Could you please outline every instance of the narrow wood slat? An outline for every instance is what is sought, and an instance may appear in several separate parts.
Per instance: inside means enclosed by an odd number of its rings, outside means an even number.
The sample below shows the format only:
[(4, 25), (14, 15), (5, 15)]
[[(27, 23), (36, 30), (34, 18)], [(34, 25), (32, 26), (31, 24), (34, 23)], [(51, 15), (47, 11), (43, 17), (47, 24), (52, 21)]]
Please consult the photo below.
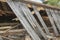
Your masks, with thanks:
[(35, 28), (38, 28), (38, 32), (39, 30), (41, 34), (46, 40), (47, 38), (47, 37), (45, 33), (43, 31), (40, 26), (37, 22), (36, 20), (28, 8), (27, 5), (22, 6), (28, 11), (25, 12), (29, 13), (29, 14), (32, 19), (33, 22), (34, 20), (34, 24), (35, 23), (37, 27)]
[(54, 11), (54, 12), (56, 16), (59, 23), (60, 25), (60, 15), (59, 11), (55, 10)]
[[(37, 30), (36, 25), (31, 18), (28, 13), (30, 12), (26, 12), (26, 8), (21, 5), (20, 6), (21, 8), (19, 9), (23, 9), (21, 10), (25, 13), (24, 14), (31, 25), (32, 27), (39, 36), (41, 36), (39, 32), (41, 31), (38, 31), (38, 28)], [(21, 3), (20, 2), (20, 4), (21, 4)]]
[(46, 8), (45, 10), (46, 10), (48, 16), (52, 26), (55, 34), (56, 34), (57, 37), (59, 34), (55, 25), (53, 18), (50, 13), (49, 9)]
[(38, 11), (36, 6), (33, 6), (33, 8), (35, 12), (35, 13), (37, 16), (42, 25), (46, 32), (46, 34), (51, 35), (47, 27), (47, 26), (43, 20), (39, 12)]
[(51, 9), (50, 8), (51, 15), (52, 15), (55, 22), (59, 31), (60, 31), (60, 25), (56, 16), (53, 10)]
[[(15, 5), (12, 0), (7, 0), (7, 2), (14, 12), (15, 14), (19, 19), (27, 31), (33, 39), (34, 40), (41, 40), (35, 32), (31, 27), (31, 25), (30, 25), (22, 14), (23, 13), (19, 10), (18, 5)], [(18, 4), (18, 2), (15, 3)]]

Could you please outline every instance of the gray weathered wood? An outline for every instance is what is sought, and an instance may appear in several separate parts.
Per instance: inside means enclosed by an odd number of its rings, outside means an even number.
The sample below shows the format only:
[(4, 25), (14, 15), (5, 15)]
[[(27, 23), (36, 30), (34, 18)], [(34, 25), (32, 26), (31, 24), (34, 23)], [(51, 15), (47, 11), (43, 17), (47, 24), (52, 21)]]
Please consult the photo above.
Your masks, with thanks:
[(23, 25), (24, 27), (31, 36), (33, 39), (34, 40), (41, 40), (35, 32), (31, 27), (31, 26), (22, 14), (23, 13), (19, 10), (18, 6), (18, 2), (16, 2), (17, 5), (14, 4), (12, 0), (7, 0), (7, 2), (14, 12), (15, 14), (19, 19)]
[(42, 25), (45, 30), (47, 35), (51, 35), (49, 31), (47, 26), (43, 20), (39, 12), (38, 11), (36, 6), (33, 6), (33, 8), (35, 12), (35, 13), (37, 16)]
[(52, 15), (55, 22), (59, 31), (60, 31), (60, 25), (56, 16), (53, 10), (51, 9), (50, 8), (51, 15)]
[[(47, 38), (47, 37), (45, 33), (43, 31), (40, 26), (37, 22), (36, 20), (30, 11), (27, 6), (22, 4), (24, 6), (21, 6), (25, 8), (25, 10), (29, 16), (30, 16), (32, 20), (36, 25), (37, 27), (35, 28), (38, 28), (38, 32), (39, 30), (41, 34), (46, 40)], [(26, 10), (27, 10), (28, 11), (26, 11)], [(28, 13), (29, 13), (30, 14), (28, 14)]]
[(54, 12), (56, 16), (59, 23), (60, 25), (60, 14), (58, 10), (54, 10)]
[(54, 23), (53, 17), (51, 15), (49, 11), (49, 9), (45, 9), (49, 18), (50, 21), (54, 31), (57, 37), (59, 35), (56, 27)]

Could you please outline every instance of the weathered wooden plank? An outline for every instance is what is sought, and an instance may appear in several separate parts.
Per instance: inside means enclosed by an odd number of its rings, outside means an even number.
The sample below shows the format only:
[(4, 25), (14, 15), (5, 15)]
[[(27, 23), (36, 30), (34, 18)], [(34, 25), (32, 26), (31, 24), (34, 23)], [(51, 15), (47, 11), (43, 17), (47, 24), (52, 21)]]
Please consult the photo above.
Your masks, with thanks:
[(28, 13), (30, 12), (26, 12), (25, 7), (24, 8), (21, 4), (20, 6), (22, 9), (22, 10), (24, 13), (27, 19), (30, 23), (32, 27), (39, 36), (41, 37), (40, 32), (39, 34), (40, 30), (39, 32), (38, 30), (35, 23), (34, 23), (32, 19), (29, 15)]
[(47, 35), (51, 35), (47, 27), (47, 26), (43, 20), (39, 12), (38, 11), (36, 6), (33, 6), (33, 8), (35, 12), (35, 13), (37, 16), (42, 25), (45, 30)]
[[(25, 8), (25, 10), (29, 16), (30, 16), (32, 20), (35, 24), (37, 27), (35, 28), (39, 30), (37, 31), (40, 31), (41, 35), (46, 39), (47, 39), (46, 35), (43, 31), (40, 26), (37, 22), (36, 20), (28, 8), (25, 4), (21, 4), (24, 6), (21, 6)], [(28, 11), (26, 11), (26, 10), (27, 10)], [(30, 14), (28, 14), (28, 13), (29, 13)]]
[(56, 16), (59, 23), (60, 25), (60, 15), (59, 11), (55, 10), (54, 11), (54, 12)]
[(50, 21), (54, 31), (54, 33), (55, 33), (57, 37), (58, 34), (59, 36), (58, 31), (55, 25), (53, 18), (50, 13), (49, 10), (50, 9), (45, 9), (49, 18)]
[(51, 9), (50, 8), (51, 15), (52, 15), (55, 22), (59, 31), (60, 31), (60, 25), (56, 16), (53, 10)]
[[(7, 0), (7, 2), (14, 12), (21, 22), (27, 31), (31, 36), (33, 39), (34, 40), (40, 40), (40, 39), (33, 29), (32, 29), (30, 24), (29, 24), (25, 18), (21, 13), (22, 13), (20, 9), (19, 11), (18, 4), (18, 2), (16, 2), (17, 5), (14, 4), (12, 0)], [(14, 6), (14, 7), (13, 8), (13, 6)]]

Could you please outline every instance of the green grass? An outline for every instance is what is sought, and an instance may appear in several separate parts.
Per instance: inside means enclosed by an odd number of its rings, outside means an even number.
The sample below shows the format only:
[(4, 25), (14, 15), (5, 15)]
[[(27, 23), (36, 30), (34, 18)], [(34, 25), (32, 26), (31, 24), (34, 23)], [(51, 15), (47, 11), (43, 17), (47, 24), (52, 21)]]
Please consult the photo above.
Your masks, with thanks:
[(43, 3), (50, 5), (55, 6), (56, 6), (60, 7), (60, 0), (47, 0), (49, 1)]

